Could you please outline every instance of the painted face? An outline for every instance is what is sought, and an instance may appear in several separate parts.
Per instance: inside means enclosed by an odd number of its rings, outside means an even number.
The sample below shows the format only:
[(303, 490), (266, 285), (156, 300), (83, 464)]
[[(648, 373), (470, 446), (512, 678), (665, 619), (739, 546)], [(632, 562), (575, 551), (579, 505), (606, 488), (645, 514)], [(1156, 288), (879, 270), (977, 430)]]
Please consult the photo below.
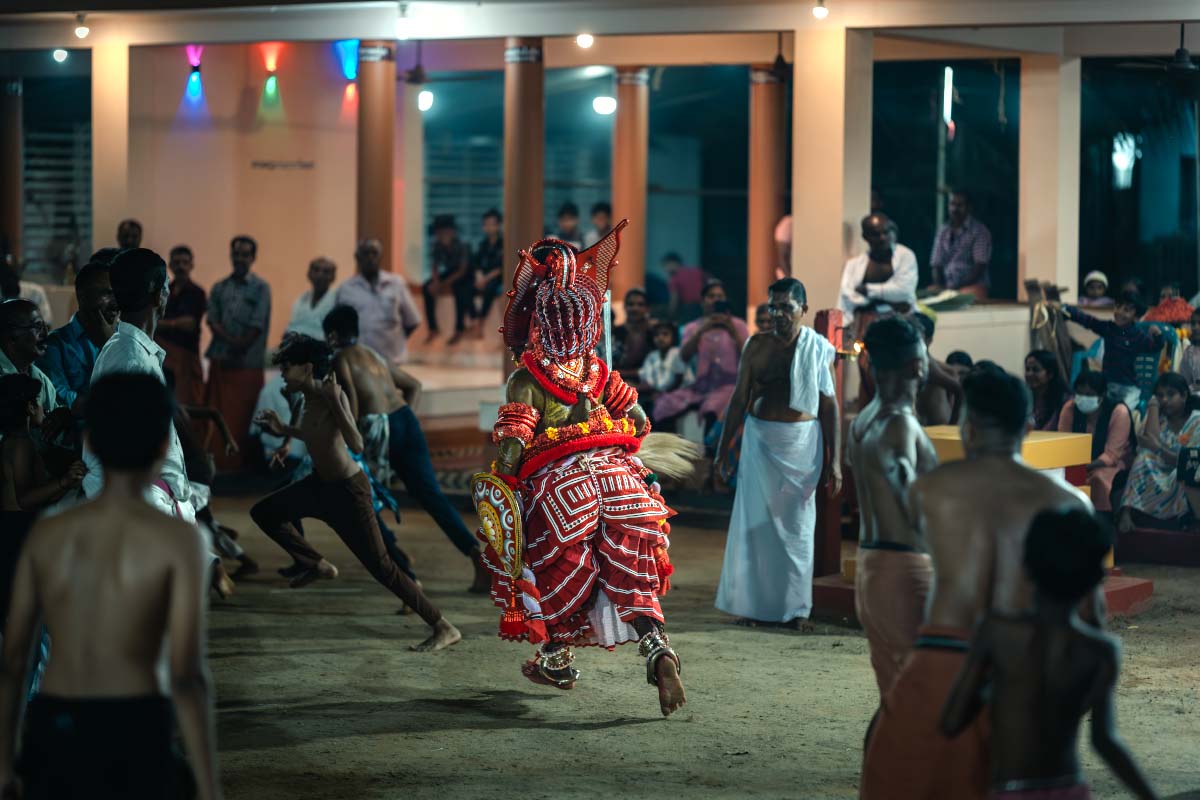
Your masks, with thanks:
[(1028, 357), (1025, 363), (1025, 378), (1027, 386), (1034, 391), (1044, 388), (1049, 383), (1050, 377), (1048, 372), (1036, 358)]

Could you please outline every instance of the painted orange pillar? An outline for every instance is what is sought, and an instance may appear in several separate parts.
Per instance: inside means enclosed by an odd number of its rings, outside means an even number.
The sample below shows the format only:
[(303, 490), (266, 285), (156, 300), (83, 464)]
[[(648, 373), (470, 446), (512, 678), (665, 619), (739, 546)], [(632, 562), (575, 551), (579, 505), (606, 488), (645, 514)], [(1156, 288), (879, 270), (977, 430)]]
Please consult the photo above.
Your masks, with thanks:
[(393, 264), (392, 253), (403, 250), (393, 226), (393, 179), (396, 114), (396, 82), (395, 43), (388, 41), (362, 41), (359, 50), (358, 88), (359, 101), (357, 135), (357, 239), (376, 238), (382, 243), (382, 267), (391, 270)]
[(783, 82), (770, 71), (770, 65), (753, 65), (750, 74), (749, 150), (747, 277), (747, 301), (750, 311), (747, 318), (753, 320), (752, 309), (767, 300), (767, 288), (774, 279), (777, 258), (774, 237), (774, 228), (783, 214), (786, 160), (784, 126), (785, 99)]
[(508, 37), (505, 50), (504, 145), (504, 205), (505, 283), (509, 286), (517, 263), (517, 252), (544, 237), (543, 198), (544, 170), (544, 72), (542, 39), (535, 37)]
[(18, 78), (0, 79), (0, 258), (10, 254), (15, 262), (22, 258), (23, 148), (22, 143), (23, 120), (22, 111), (22, 81)]
[(613, 139), (612, 176), (612, 205), (615, 220), (630, 218), (630, 224), (623, 233), (618, 268), (612, 272), (611, 284), (613, 303), (621, 304), (627, 289), (644, 286), (646, 251), (649, 74), (645, 67), (619, 67), (617, 73), (617, 105)]

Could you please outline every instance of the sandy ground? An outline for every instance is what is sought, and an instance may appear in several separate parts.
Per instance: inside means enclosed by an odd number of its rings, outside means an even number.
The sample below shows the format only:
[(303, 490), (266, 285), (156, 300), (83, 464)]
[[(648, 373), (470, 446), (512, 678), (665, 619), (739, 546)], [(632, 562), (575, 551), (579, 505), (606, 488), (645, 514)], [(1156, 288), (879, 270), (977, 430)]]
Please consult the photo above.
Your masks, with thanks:
[[(674, 589), (664, 603), (674, 644), (682, 655), (689, 705), (665, 721), (634, 649), (583, 651), (577, 663), (584, 677), (572, 693), (535, 686), (520, 676), (517, 666), (534, 651), (496, 638), (497, 615), (485, 598), (465, 593), (471, 567), (420, 512), (408, 511), (399, 534), (431, 596), (466, 637), (456, 648), (429, 655), (407, 650), (428, 631), (418, 618), (396, 616), (397, 602), (373, 581), (326, 528), (313, 523), (309, 535), (342, 570), (341, 579), (291, 591), (274, 573), (286, 559), (250, 522), (245, 499), (218, 500), (218, 518), (243, 532), (242, 542), (263, 564), (263, 572), (242, 582), (233, 600), (215, 605), (211, 620), (211, 661), (217, 686), (219, 742), (227, 798), (505, 798), (684, 797), (855, 798), (862, 737), (877, 700), (864, 639), (854, 630), (819, 625), (813, 633), (737, 628), (712, 607), (724, 544), (724, 533), (679, 525), (673, 530)], [(1140, 566), (1127, 572), (1156, 580), (1156, 606), (1134, 620), (1113, 623), (1125, 642), (1125, 665), (1118, 701), (1120, 729), (1164, 796), (1200, 797), (1200, 571)], [(1089, 750), (1084, 763), (1098, 798), (1126, 797)]]

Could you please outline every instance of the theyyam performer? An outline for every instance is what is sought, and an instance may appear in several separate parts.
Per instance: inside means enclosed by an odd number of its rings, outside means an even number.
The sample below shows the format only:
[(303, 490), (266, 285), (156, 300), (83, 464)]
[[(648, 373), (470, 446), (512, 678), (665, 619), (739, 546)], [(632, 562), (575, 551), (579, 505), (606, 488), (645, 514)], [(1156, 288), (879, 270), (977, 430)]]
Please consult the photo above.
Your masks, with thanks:
[(510, 377), (492, 436), (500, 451), (491, 473), (477, 475), (472, 488), (486, 547), (483, 560), (493, 575), (492, 596), (502, 610), (500, 637), (541, 645), (538, 654), (522, 666), (523, 675), (537, 683), (571, 690), (581, 674), (573, 668), (574, 648), (637, 642), (649, 683), (657, 686), (662, 714), (669, 715), (685, 703), (680, 659), (669, 643), (659, 599), (667, 591), (672, 570), (667, 554), (672, 512), (663, 501), (656, 475), (647, 463), (650, 450), (660, 450), (661, 472), (687, 471), (690, 454), (676, 437), (655, 438), (643, 448), (650, 426), (633, 390), (596, 355), (610, 270), (615, 267), (620, 235), (628, 220), (583, 252), (560, 240), (546, 238), (521, 252), (501, 331), (519, 366)]

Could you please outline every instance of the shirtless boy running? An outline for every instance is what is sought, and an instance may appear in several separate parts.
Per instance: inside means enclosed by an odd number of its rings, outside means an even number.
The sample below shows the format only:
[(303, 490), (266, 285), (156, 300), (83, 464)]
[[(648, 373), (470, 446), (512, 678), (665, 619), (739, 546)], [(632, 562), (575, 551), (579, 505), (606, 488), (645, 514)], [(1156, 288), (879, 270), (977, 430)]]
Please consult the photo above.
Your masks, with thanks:
[[(104, 469), (104, 483), (96, 499), (36, 523), (18, 563), (0, 673), (0, 784), (4, 797), (11, 797), (19, 772), (24, 798), (169, 799), (186, 797), (172, 746), (174, 709), (202, 800), (221, 798), (217, 773), (210, 687), (205, 657), (207, 570), (210, 560), (205, 540), (195, 526), (167, 515), (144, 500), (144, 492), (158, 475), (172, 423), (170, 394), (156, 376), (117, 373), (101, 377), (91, 387), (86, 410), (88, 444)], [(54, 643), (40, 690), (24, 715), (24, 738), (19, 769), (15, 758), (31, 648), (43, 623)], [(169, 644), (170, 687), (162, 685), (157, 671), (165, 638)]]
[(426, 440), (413, 409), (419, 401), (422, 386), (417, 379), (384, 359), (372, 349), (360, 343), (358, 313), (351, 305), (337, 305), (323, 320), (326, 341), (335, 349), (334, 372), (349, 401), (351, 412), (364, 438), (364, 458), (377, 480), (387, 485), (392, 471), (402, 479), (409, 493), (434, 520), (442, 531), (461, 552), (472, 560), (475, 570), (474, 581), (469, 590), (478, 593), (491, 592), (491, 577), (482, 563), (480, 546), (438, 484)]
[(347, 446), (357, 454), (363, 451), (363, 438), (356, 425), (348, 400), (332, 374), (333, 352), (325, 342), (301, 335), (286, 338), (276, 355), (287, 389), (303, 394), (304, 408), (297, 428), (284, 423), (272, 409), (265, 410), (255, 421), (274, 435), (298, 438), (303, 441), (313, 462), (314, 473), (263, 498), (250, 511), (257, 525), (305, 569), (290, 582), (295, 589), (316, 580), (337, 577), (337, 571), (296, 529), (292, 520), (308, 517), (326, 522), (377, 581), (390, 590), (434, 629), (430, 637), (412, 649), (424, 651), (440, 650), (461, 640), (460, 633), (397, 566), (387, 553), (376, 519), (369, 480), (347, 452)]
[(1025, 542), (1024, 564), (1037, 590), (1034, 610), (1019, 614), (990, 612), (977, 629), (966, 664), (943, 711), (941, 727), (945, 736), (953, 737), (968, 727), (985, 706), (984, 687), (990, 684), (990, 713), (994, 732), (992, 750), (992, 800), (1035, 800), (1052, 797), (1058, 800), (1087, 800), (1091, 795), (1080, 768), (1077, 742), (1081, 717), (1091, 711), (1091, 741), (1103, 760), (1139, 799), (1158, 798), (1115, 730), (1113, 697), (1120, 667), (1120, 641), (1082, 620), (1075, 608), (1104, 578), (1103, 558), (1113, 545), (1112, 530), (1093, 514), (1077, 509), (1045, 511), (1035, 518)]
[(908, 492), (914, 481), (937, 466), (936, 452), (921, 426), (914, 408), (918, 393), (928, 377), (929, 359), (920, 332), (905, 318), (894, 316), (873, 322), (864, 336), (876, 389), (875, 397), (851, 424), (847, 457), (854, 471), (854, 481), (860, 513), (860, 537), (855, 574), (855, 603), (857, 616), (867, 636), (871, 659), (882, 700), (890, 689), (914, 643), (921, 624), (933, 573), (923, 534), (912, 521), (908, 505)]

